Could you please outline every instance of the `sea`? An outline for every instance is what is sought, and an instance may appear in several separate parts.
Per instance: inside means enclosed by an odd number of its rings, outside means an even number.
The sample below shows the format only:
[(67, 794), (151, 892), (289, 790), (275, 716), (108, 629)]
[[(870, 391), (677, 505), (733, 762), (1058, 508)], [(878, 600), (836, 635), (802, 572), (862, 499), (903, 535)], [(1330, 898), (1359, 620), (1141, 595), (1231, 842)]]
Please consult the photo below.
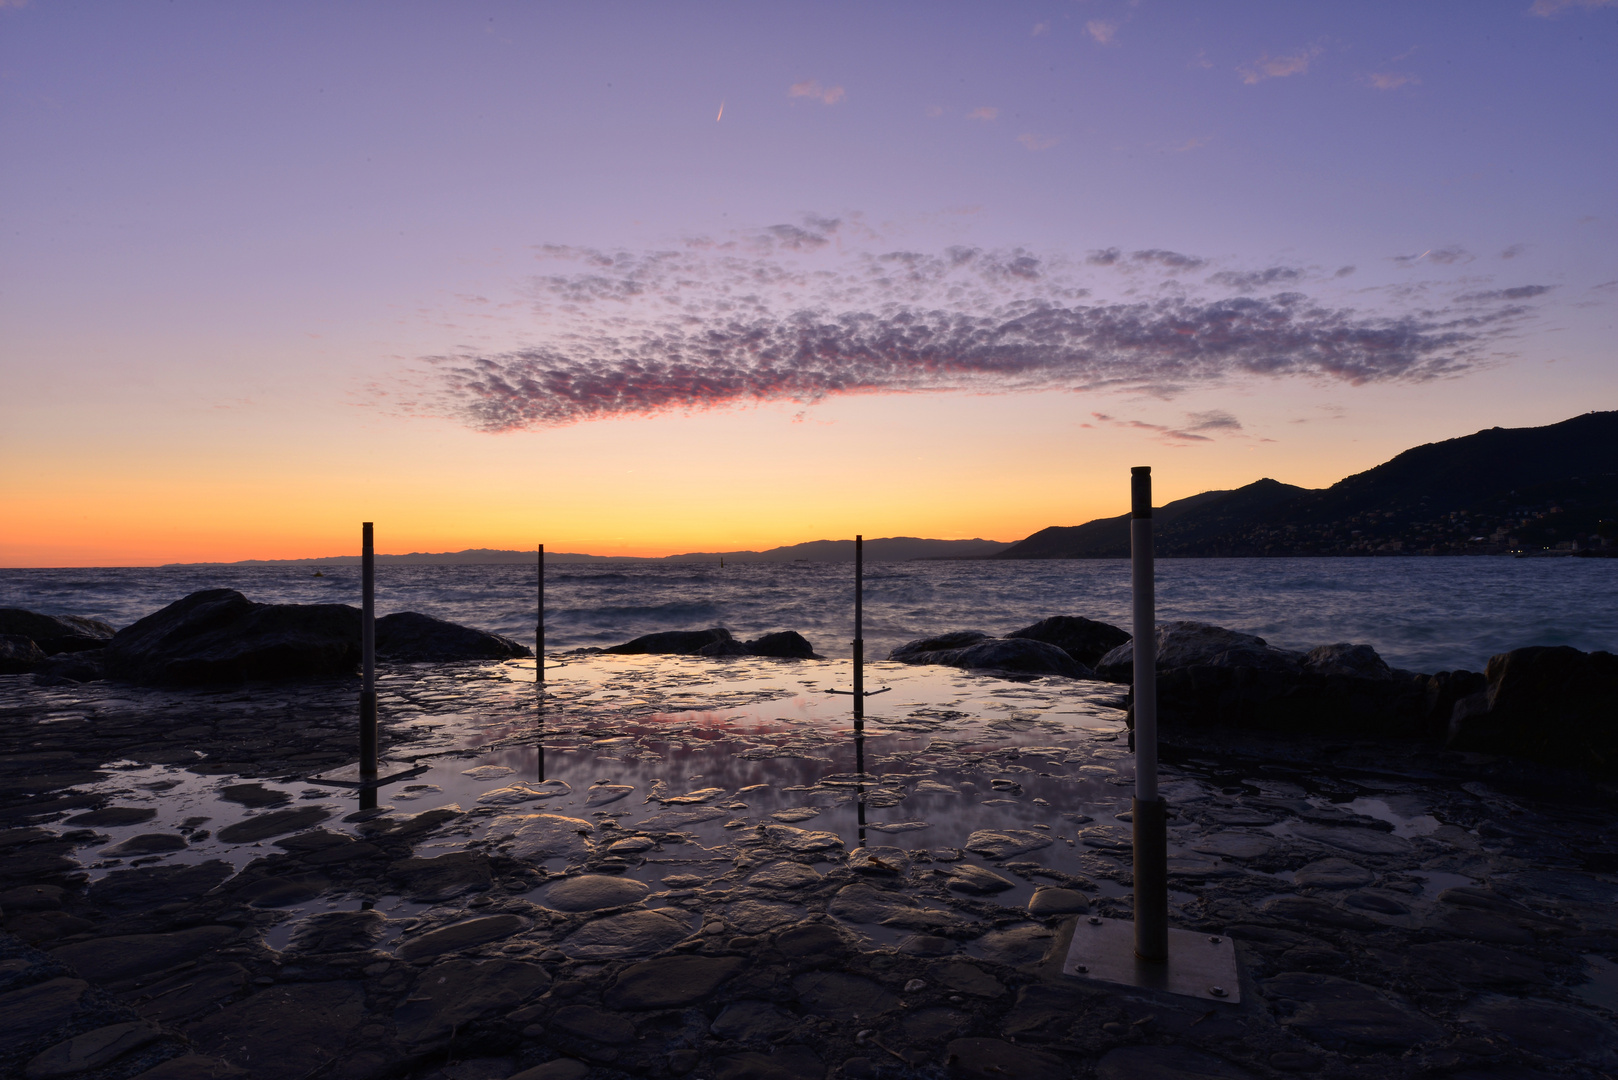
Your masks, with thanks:
[[(1414, 671), (1481, 670), (1492, 654), (1530, 645), (1570, 645), (1582, 650), (1618, 650), (1618, 560), (1574, 558), (1394, 557), (1370, 558), (1162, 559), (1156, 564), (1159, 620), (1198, 620), (1261, 636), (1273, 645), (1299, 650), (1334, 642), (1368, 642), (1392, 666)], [(545, 652), (613, 645), (655, 631), (722, 626), (743, 639), (779, 630), (797, 630), (828, 658), (846, 658), (852, 653), (854, 569), (849, 563), (748, 563), (714, 564), (552, 564), (545, 567)], [(874, 661), (908, 640), (964, 628), (1002, 635), (1051, 615), (1073, 615), (1130, 626), (1130, 562), (1119, 560), (873, 562), (865, 566), (865, 655)], [(232, 588), (261, 603), (360, 603), (359, 567), (322, 567), (322, 577), (306, 564), (224, 565), (135, 568), (0, 569), (0, 606), (95, 617), (121, 628), (198, 589)], [(533, 643), (538, 582), (532, 565), (382, 566), (377, 571), (377, 612), (416, 611)]]

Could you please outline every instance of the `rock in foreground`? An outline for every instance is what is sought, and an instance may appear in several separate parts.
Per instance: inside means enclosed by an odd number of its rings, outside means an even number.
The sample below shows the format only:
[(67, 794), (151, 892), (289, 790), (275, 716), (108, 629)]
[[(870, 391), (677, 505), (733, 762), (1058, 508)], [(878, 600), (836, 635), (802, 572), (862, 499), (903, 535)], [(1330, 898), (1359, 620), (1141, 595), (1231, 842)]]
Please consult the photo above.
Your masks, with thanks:
[[(339, 676), (355, 672), (361, 659), (361, 611), (343, 604), (290, 605), (254, 603), (235, 590), (219, 589), (196, 592), (116, 633), (101, 655), (107, 677), (151, 685), (194, 685)], [(377, 621), (378, 654), (383, 658), (410, 661), (489, 660), (531, 655), (528, 649), (511, 640), (414, 613), (398, 613)]]
[(1609, 775), (1618, 770), (1618, 656), (1602, 651), (1585, 653), (1568, 646), (1523, 648), (1491, 657), (1485, 673), (1486, 689), (1456, 701), (1449, 719), (1449, 741), (1452, 748), (1512, 755)]
[(103, 621), (77, 616), (54, 616), (13, 608), (2, 608), (0, 612), (0, 636), (15, 635), (31, 639), (45, 655), (102, 649), (114, 635), (114, 628)]
[(375, 633), (377, 653), (384, 658), (403, 662), (483, 660), (501, 660), (534, 655), (529, 648), (503, 636), (444, 621), (417, 612), (399, 612), (377, 619)]
[(914, 664), (937, 664), (976, 670), (987, 670), (1036, 675), (1056, 675), (1071, 678), (1094, 678), (1094, 673), (1058, 646), (1042, 641), (1019, 637), (995, 638), (979, 631), (958, 631), (936, 637), (914, 640), (892, 651), (887, 659)]
[(739, 641), (723, 626), (696, 631), (666, 631), (641, 636), (621, 644), (602, 649), (603, 653), (638, 655), (644, 654), (685, 655), (712, 657), (752, 656), (792, 659), (822, 659), (803, 636), (795, 631), (782, 631), (764, 635), (750, 641)]
[(1056, 646), (1066, 652), (1078, 663), (1093, 668), (1105, 654), (1131, 640), (1131, 635), (1126, 631), (1110, 624), (1074, 616), (1051, 616), (1023, 629), (1006, 634), (1007, 638), (1036, 640)]

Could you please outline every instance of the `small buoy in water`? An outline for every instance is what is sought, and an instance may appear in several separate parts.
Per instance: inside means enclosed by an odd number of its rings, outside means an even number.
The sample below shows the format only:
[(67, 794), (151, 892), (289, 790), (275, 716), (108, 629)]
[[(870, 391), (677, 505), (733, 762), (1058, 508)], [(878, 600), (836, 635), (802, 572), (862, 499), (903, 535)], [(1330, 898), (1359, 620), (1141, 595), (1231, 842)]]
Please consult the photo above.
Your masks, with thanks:
[(324, 577), (324, 573), (318, 570), (314, 572), (313, 577), (320, 578)]

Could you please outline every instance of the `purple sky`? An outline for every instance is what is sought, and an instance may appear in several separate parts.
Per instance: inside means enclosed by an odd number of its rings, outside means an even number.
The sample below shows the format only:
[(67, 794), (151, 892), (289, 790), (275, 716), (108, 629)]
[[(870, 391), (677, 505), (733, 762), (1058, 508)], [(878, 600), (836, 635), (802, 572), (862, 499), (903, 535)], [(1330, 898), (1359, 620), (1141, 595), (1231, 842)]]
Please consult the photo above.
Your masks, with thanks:
[[(5, 192), (0, 274), (0, 494), (15, 512), (0, 530), (0, 564), (112, 562), (326, 552), (362, 514), (391, 522), (394, 547), (519, 546), (541, 533), (573, 549), (657, 551), (787, 542), (844, 532), (1018, 536), (1120, 508), (1128, 462), (1156, 461), (1166, 498), (1259, 477), (1323, 485), (1422, 441), (1617, 407), (1612, 304), (1618, 297), (1618, 4), (1545, 0), (1463, 5), (1369, 4), (686, 5), (69, 3), (0, 4), (0, 184)], [(849, 496), (849, 474), (906, 477), (903, 491)], [(786, 470), (795, 478), (789, 507), (768, 500)], [(725, 473), (688, 468), (719, 446)]]

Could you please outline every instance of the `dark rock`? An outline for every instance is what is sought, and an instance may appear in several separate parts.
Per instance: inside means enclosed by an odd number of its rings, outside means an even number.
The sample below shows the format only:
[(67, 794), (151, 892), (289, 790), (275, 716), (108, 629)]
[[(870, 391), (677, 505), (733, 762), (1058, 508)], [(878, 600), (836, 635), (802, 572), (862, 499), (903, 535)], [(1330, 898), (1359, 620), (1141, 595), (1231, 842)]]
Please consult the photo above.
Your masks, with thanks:
[(319, 895), (331, 886), (331, 881), (323, 876), (313, 875), (300, 875), (289, 877), (273, 877), (257, 879), (237, 887), (232, 882), (232, 893), (236, 899), (256, 908), (274, 908), (291, 906), (302, 903)]
[(745, 1042), (767, 1042), (784, 1035), (796, 1025), (796, 1019), (766, 1002), (758, 1001), (738, 1001), (727, 1006), (712, 1023), (710, 1031), (724, 1039)]
[(752, 655), (747, 643), (728, 638), (724, 640), (713, 641), (699, 649), (696, 655), (711, 658), (737, 657)]
[(1440, 672), (1427, 678), (1424, 700), (1424, 718), (1423, 733), (1430, 738), (1447, 739), (1449, 735), (1449, 726), (1458, 702), (1476, 695), (1483, 695), (1487, 688), (1487, 678), (1481, 673), (1461, 670)]
[(1055, 940), (1055, 935), (1046, 927), (1036, 924), (1025, 924), (987, 933), (978, 939), (977, 948), (984, 958), (997, 963), (1016, 965), (1034, 963), (1044, 959)]
[(766, 657), (797, 659), (823, 659), (812, 650), (811, 643), (796, 631), (781, 631), (761, 636), (746, 643), (746, 648), (751, 655)]
[(1579, 1061), (1602, 1067), (1618, 1062), (1618, 1028), (1587, 1012), (1551, 1002), (1497, 997), (1489, 997), (1471, 1005), (1459, 1014), (1462, 1021), (1476, 1025), (1488, 1036), (1505, 1039), (1515, 1046), (1541, 1056), (1564, 1061)]
[(360, 659), (360, 612), (345, 605), (270, 605), (254, 603), (235, 590), (217, 589), (194, 593), (118, 632), (106, 646), (105, 661), (108, 676), (140, 683), (181, 685), (329, 676), (353, 673)]
[(840, 889), (829, 902), (827, 909), (829, 914), (853, 923), (862, 924), (880, 923), (897, 915), (908, 913), (917, 907), (915, 901), (900, 893), (884, 890), (864, 882), (856, 882)]
[(605, 648), (602, 652), (612, 654), (655, 654), (698, 655), (703, 647), (717, 642), (734, 640), (730, 632), (720, 626), (705, 630), (695, 631), (668, 631), (644, 635), (622, 644)]
[(196, 1054), (184, 1054), (169, 1059), (138, 1075), (133, 1080), (249, 1080), (249, 1073), (215, 1057)]
[(27, 1063), (23, 1074), (30, 1080), (40, 1080), (100, 1070), (125, 1054), (141, 1048), (163, 1037), (163, 1032), (153, 1024), (141, 1020), (102, 1026), (75, 1036), (40, 1053)]
[(399, 612), (376, 619), (375, 636), (377, 655), (389, 659), (404, 662), (445, 662), (479, 660), (499, 660), (533, 656), (532, 650), (509, 638), (452, 623), (414, 612)]
[(1392, 671), (1370, 645), (1362, 644), (1339, 643), (1318, 646), (1303, 657), (1303, 668), (1317, 675), (1330, 676), (1343, 676), (1379, 680), (1392, 679)]
[(660, 910), (634, 910), (589, 922), (571, 934), (559, 947), (569, 956), (581, 959), (623, 959), (649, 956), (666, 949), (690, 935), (691, 928), (676, 911)]
[(1014, 830), (978, 830), (971, 833), (964, 844), (964, 849), (991, 859), (1003, 859), (1050, 846), (1053, 842), (1051, 836), (1047, 833), (1030, 830)]
[(825, 1065), (807, 1047), (783, 1046), (770, 1055), (751, 1052), (724, 1057), (714, 1061), (715, 1080), (825, 1080)]
[(18, 635), (0, 635), (0, 674), (20, 674), (34, 671), (46, 662), (47, 656), (32, 639)]
[(60, 977), (0, 994), (0, 1035), (8, 1043), (22, 1043), (65, 1025), (79, 1009), (88, 985), (84, 980), (66, 977)]
[(454, 1030), (498, 1009), (508, 1011), (551, 987), (551, 977), (538, 965), (508, 960), (451, 960), (423, 970), (404, 1002), (395, 1010), (394, 1019), (402, 1042), (423, 1048), (446, 1043)]
[[(1297, 655), (1272, 649), (1262, 638), (1195, 621), (1171, 621), (1156, 626), (1156, 662), (1159, 670), (1213, 664), (1219, 656), (1232, 653), (1254, 655), (1269, 650), (1281, 654), (1276, 662), (1286, 662), (1281, 658), (1291, 658), (1293, 668), (1297, 668)], [(1128, 682), (1133, 679), (1133, 641), (1119, 645), (1100, 658), (1095, 667), (1098, 676), (1109, 681)]]
[(70, 966), (86, 978), (99, 982), (116, 982), (143, 976), (152, 976), (220, 948), (237, 937), (238, 929), (229, 926), (205, 925), (169, 933), (132, 935), (99, 938), (60, 947), (50, 952), (54, 958)]
[(52, 616), (14, 608), (0, 608), (0, 638), (18, 636), (32, 640), (45, 655), (101, 649), (114, 635), (114, 628), (102, 621), (78, 616)]
[(1311, 863), (1294, 872), (1293, 879), (1298, 886), (1329, 889), (1358, 888), (1369, 885), (1376, 879), (1372, 872), (1342, 858), (1324, 858)]
[(222, 842), (236, 844), (251, 843), (275, 836), (302, 830), (327, 819), (331, 816), (331, 812), (320, 806), (305, 806), (292, 809), (263, 813), (226, 826), (218, 831), (217, 838)]
[(1054, 1055), (998, 1039), (980, 1038), (955, 1039), (946, 1047), (945, 1062), (951, 1076), (971, 1078), (975, 1080), (1004, 1080), (1008, 1077), (1015, 1077), (1019, 1080), (1066, 1080), (1072, 1073), (1066, 1063)]
[(1482, 699), (1462, 698), (1454, 705), (1448, 738), (1452, 748), (1522, 757), (1549, 764), (1582, 769), (1596, 775), (1612, 775), (1618, 768), (1618, 656), (1605, 652), (1585, 653), (1567, 646), (1521, 648), (1491, 657), (1485, 673), (1487, 686)]
[(173, 1023), (214, 1009), (246, 987), (248, 979), (247, 970), (240, 965), (226, 962), (189, 968), (141, 990), (144, 1001), (136, 1008), (142, 1017), (157, 1023)]
[(507, 1080), (581, 1080), (589, 1073), (589, 1066), (578, 1060), (567, 1058), (557, 1058), (543, 1064), (526, 1069), (507, 1078)]
[(674, 956), (652, 960), (630, 966), (623, 971), (603, 995), (603, 1002), (611, 1008), (633, 1010), (679, 1008), (702, 1001), (745, 966), (745, 961), (737, 957)]
[(66, 683), (83, 683), (105, 679), (104, 649), (60, 653), (47, 659), (35, 669), (35, 683), (43, 685), (60, 685)]
[(486, 890), (493, 881), (493, 872), (487, 857), (478, 853), (462, 851), (429, 858), (413, 858), (397, 861), (389, 866), (388, 876), (399, 881), (412, 901), (437, 903), (474, 891)]
[(1283, 1023), (1321, 1045), (1333, 1050), (1365, 1050), (1390, 1049), (1402, 1051), (1443, 1036), (1444, 1030), (1403, 1003), (1394, 1001), (1359, 983), (1329, 975), (1292, 972), (1264, 982), (1265, 994), (1298, 1003), (1295, 1011)]
[[(294, 933), (289, 946), (292, 951), (320, 954), (363, 950), (368, 949), (382, 936), (387, 919), (383, 913), (372, 910), (324, 912), (309, 916)], [(417, 959), (415, 955), (405, 959)]]
[(96, 925), (91, 921), (73, 916), (61, 911), (43, 911), (39, 912), (26, 912), (7, 918), (4, 929), (26, 943), (33, 945), (92, 930)]
[(291, 795), (284, 791), (264, 787), (261, 783), (254, 782), (229, 785), (219, 788), (219, 795), (222, 799), (255, 809), (282, 804), (291, 801)]
[(67, 819), (67, 824), (93, 828), (102, 827), (123, 826), (142, 823), (156, 817), (157, 811), (151, 808), (114, 806), (87, 812)]
[(1031, 915), (1040, 916), (1084, 913), (1089, 910), (1089, 899), (1082, 893), (1075, 890), (1051, 886), (1039, 886), (1029, 900), (1027, 906)]
[(792, 987), (805, 1011), (840, 1020), (868, 1019), (897, 1008), (900, 999), (877, 983), (862, 976), (833, 971), (814, 971), (800, 974), (793, 978)]
[(1349, 911), (1316, 897), (1290, 896), (1279, 896), (1263, 904), (1261, 910), (1278, 919), (1320, 926), (1353, 930), (1370, 930), (1378, 928), (1379, 924), (1369, 918)]
[(360, 984), (346, 981), (277, 985), (229, 1005), (184, 1028), (193, 1045), (248, 1071), (255, 1080), (302, 1080), (328, 1065), (349, 1040), (354, 1039), (364, 1018), (364, 991)]
[(650, 891), (649, 887), (637, 880), (603, 875), (584, 875), (565, 879), (547, 888), (541, 898), (541, 903), (556, 910), (575, 912), (593, 911), (632, 904), (641, 901)]
[(224, 860), (210, 860), (201, 864), (152, 866), (115, 870), (93, 883), (88, 890), (89, 901), (100, 907), (128, 911), (145, 910), (171, 903), (196, 900), (233, 876), (234, 868)]
[(1091, 678), (1093, 673), (1057, 646), (1029, 638), (993, 638), (976, 631), (962, 631), (907, 643), (892, 651), (887, 659), (914, 664), (935, 664), (971, 669), (994, 670), (1023, 674), (1056, 675), (1072, 678)]
[(573, 1037), (603, 1044), (620, 1044), (632, 1041), (636, 1034), (634, 1025), (621, 1016), (585, 1005), (570, 1005), (560, 1009), (551, 1017), (551, 1026)]
[(973, 1017), (966, 1013), (946, 1007), (929, 1007), (907, 1013), (901, 1022), (901, 1027), (907, 1039), (912, 1042), (925, 1043), (937, 1042), (963, 1031), (972, 1023)]
[(945, 883), (949, 890), (973, 895), (987, 895), (1015, 888), (1015, 883), (987, 869), (970, 864), (960, 863), (950, 866), (948, 878)]
[(436, 929), (407, 940), (398, 947), (397, 953), (400, 958), (411, 961), (421, 960), (506, 938), (528, 927), (530, 920), (513, 914), (496, 914), (468, 920)]
[(997, 998), (1005, 992), (1004, 985), (977, 965), (965, 962), (956, 961), (943, 964), (933, 969), (933, 975), (941, 985), (955, 991), (980, 997)]
[(1410, 974), (1425, 985), (1450, 983), (1465, 987), (1497, 987), (1545, 984), (1548, 980), (1542, 963), (1533, 957), (1469, 941), (1450, 941), (1414, 945), (1406, 951)]
[(834, 926), (826, 923), (805, 923), (781, 932), (775, 938), (776, 948), (791, 959), (833, 959), (848, 951), (850, 944), (848, 938)]
[(1023, 629), (1006, 634), (1006, 638), (1019, 638), (1039, 641), (1059, 647), (1080, 664), (1093, 668), (1105, 654), (1130, 640), (1130, 634), (1115, 626), (1081, 617), (1065, 616), (1051, 616)]
[(1254, 1074), (1231, 1063), (1189, 1047), (1175, 1046), (1125, 1046), (1111, 1050), (1097, 1062), (1096, 1080), (1252, 1080)]
[(135, 856), (168, 852), (181, 850), (187, 847), (186, 837), (172, 833), (149, 833), (136, 835), (105, 849), (103, 854), (107, 856), (120, 857)]

